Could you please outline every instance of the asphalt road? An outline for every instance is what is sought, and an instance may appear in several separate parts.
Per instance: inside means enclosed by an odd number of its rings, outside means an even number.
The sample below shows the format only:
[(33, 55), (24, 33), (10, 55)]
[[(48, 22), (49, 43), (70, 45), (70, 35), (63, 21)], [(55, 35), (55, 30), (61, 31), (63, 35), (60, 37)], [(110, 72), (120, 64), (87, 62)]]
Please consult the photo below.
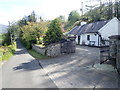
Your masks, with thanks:
[(17, 50), (14, 56), (11, 57), (10, 60), (5, 63), (0, 70), (0, 72), (2, 68), (2, 88), (57, 88), (57, 87), (54, 83), (49, 77), (46, 73), (41, 67), (39, 64), (39, 62), (33, 58), (33, 57), (29, 55), (27, 51), (22, 45), (19, 40), (18, 42), (17, 40)]

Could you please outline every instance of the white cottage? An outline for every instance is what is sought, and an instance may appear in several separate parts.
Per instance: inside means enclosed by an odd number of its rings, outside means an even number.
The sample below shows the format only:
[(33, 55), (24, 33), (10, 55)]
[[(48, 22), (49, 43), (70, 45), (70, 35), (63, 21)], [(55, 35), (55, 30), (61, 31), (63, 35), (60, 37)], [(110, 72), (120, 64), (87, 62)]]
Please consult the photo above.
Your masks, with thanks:
[(99, 46), (100, 46), (102, 41), (104, 40), (108, 40), (108, 37), (112, 35), (120, 35), (120, 22), (116, 17), (110, 20), (96, 22), (82, 25), (80, 26), (76, 26), (67, 34), (74, 35), (76, 36), (76, 40), (77, 44), (84, 45)]

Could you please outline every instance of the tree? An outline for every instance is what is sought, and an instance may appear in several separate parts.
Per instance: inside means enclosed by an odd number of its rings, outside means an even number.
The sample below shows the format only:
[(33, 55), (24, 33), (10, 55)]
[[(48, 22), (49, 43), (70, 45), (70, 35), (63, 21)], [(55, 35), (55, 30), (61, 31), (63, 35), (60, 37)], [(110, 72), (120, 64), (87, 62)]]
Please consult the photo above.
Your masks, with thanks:
[(65, 27), (64, 27), (66, 31), (67, 29), (67, 31), (71, 30), (72, 27), (73, 29), (73, 24), (77, 21), (79, 21), (80, 17), (79, 13), (78, 12), (74, 10), (75, 11), (71, 11), (68, 17), (68, 21), (65, 23)]
[(65, 23), (65, 16), (59, 16), (58, 18), (61, 23)]
[(44, 36), (46, 31), (47, 31), (48, 27), (47, 26), (49, 22), (42, 21), (38, 23), (35, 23), (33, 26), (33, 27), (35, 34), (37, 37), (37, 44), (40, 44), (44, 42), (40, 39), (44, 37), (42, 36)]
[(28, 16), (28, 21), (31, 22), (36, 22), (36, 15), (34, 11), (31, 13), (32, 14)]
[(78, 12), (74, 10), (75, 11), (71, 11), (68, 18), (68, 21), (72, 24), (79, 20), (80, 18), (80, 16)]
[(60, 25), (60, 21), (57, 19), (56, 19), (51, 22), (49, 27), (48, 28), (48, 32), (47, 30), (46, 35), (43, 39), (45, 47), (46, 46), (52, 43), (54, 43), (59, 42), (62, 37), (62, 31)]
[(26, 25), (22, 27), (21, 26), (21, 30), (20, 37), (23, 43), (27, 49), (30, 49), (31, 48), (31, 44), (41, 44), (43, 41), (40, 39), (44, 37), (42, 36), (44, 36), (46, 31), (47, 31), (47, 28), (48, 22), (42, 21), (38, 23), (31, 22), (31, 24), (29, 21), (28, 25)]
[(17, 25), (15, 24), (11, 24), (7, 29), (8, 31), (5, 35), (4, 33), (3, 40), (3, 45), (6, 45), (4, 44), (8, 45), (13, 44), (15, 41), (18, 35), (19, 31), (17, 30), (19, 30)]
[(37, 38), (35, 34), (35, 30), (33, 28), (33, 24), (29, 23), (28, 25), (24, 26), (21, 28), (21, 32), (22, 32), (20, 36), (22, 37), (20, 37), (22, 41), (22, 42), (27, 49), (30, 49), (31, 48), (31, 44), (34, 43), (34, 45), (37, 41)]
[(17, 24), (17, 25), (21, 27), (27, 25), (27, 21), (26, 18), (22, 18), (24, 19), (18, 21)]
[(6, 34), (2, 35), (2, 40), (3, 38), (2, 42), (2, 45), (10, 45), (11, 43), (10, 34), (9, 30)]
[(118, 18), (120, 18), (120, 0), (119, 2), (117, 1), (116, 0), (114, 7), (114, 12), (115, 10), (114, 16)]

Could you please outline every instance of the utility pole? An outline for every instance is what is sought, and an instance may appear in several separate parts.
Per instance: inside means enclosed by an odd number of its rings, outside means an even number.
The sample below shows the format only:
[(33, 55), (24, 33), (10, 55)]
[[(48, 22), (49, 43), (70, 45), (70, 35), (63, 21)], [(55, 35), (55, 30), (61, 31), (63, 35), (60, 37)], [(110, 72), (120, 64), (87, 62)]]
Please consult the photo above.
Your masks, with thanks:
[(112, 19), (113, 12), (112, 9), (112, 2), (113, 1), (109, 0), (109, 12), (108, 10), (109, 14), (108, 12), (109, 19)]
[(81, 2), (81, 7), (80, 12), (81, 10), (81, 17), (83, 14), (83, 2)]
[(119, 18), (118, 17), (119, 13), (118, 15), (119, 11), (119, 3), (120, 1), (119, 0), (115, 0), (115, 17)]
[(100, 14), (102, 14), (102, 2), (103, 1), (99, 0), (100, 2)]
[[(9, 29), (10, 34), (11, 43), (12, 45), (12, 36), (11, 29)], [(8, 21), (9, 25), (9, 28), (12, 26), (9, 24), (11, 24), (10, 21)]]

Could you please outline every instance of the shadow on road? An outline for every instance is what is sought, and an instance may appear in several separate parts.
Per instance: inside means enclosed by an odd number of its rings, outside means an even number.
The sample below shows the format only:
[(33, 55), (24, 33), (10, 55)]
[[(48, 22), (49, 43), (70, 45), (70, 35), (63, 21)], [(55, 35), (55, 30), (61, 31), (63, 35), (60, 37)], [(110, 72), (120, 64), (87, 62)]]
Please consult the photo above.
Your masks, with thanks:
[(15, 70), (34, 70), (41, 69), (41, 68), (36, 60), (32, 60), (32, 61), (25, 63), (23, 63), (18, 66), (13, 68)]

